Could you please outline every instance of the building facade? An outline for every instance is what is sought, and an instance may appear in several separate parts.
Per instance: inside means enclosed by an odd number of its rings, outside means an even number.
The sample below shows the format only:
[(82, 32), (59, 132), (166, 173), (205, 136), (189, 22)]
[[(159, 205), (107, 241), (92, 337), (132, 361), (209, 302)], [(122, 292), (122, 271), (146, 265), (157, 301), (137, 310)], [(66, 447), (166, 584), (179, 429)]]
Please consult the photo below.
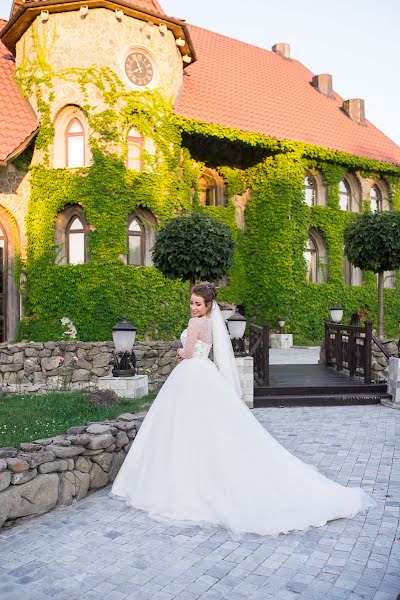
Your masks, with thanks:
[[(2, 271), (0, 294), (2, 341), (25, 337), (42, 341), (63, 337), (61, 318), (68, 317), (76, 324), (80, 340), (109, 339), (111, 327), (124, 311), (137, 324), (141, 335), (159, 339), (176, 336), (186, 318), (187, 286), (164, 279), (152, 265), (151, 252), (158, 225), (186, 210), (204, 210), (229, 225), (236, 243), (234, 267), (221, 284), (220, 297), (245, 306), (247, 314), (275, 322), (282, 316), (300, 340), (316, 341), (321, 335), (323, 319), (332, 303), (340, 301), (348, 314), (359, 311), (374, 319), (376, 308), (376, 276), (349, 265), (343, 254), (343, 230), (353, 212), (399, 209), (400, 149), (366, 119), (362, 99), (343, 100), (334, 90), (330, 74), (314, 75), (291, 56), (288, 44), (278, 44), (269, 51), (167, 17), (156, 0), (72, 0), (67, 4), (57, 0), (15, 0), (9, 22), (0, 22), (0, 256)], [(399, 303), (395, 273), (385, 274), (388, 333), (395, 333)]]

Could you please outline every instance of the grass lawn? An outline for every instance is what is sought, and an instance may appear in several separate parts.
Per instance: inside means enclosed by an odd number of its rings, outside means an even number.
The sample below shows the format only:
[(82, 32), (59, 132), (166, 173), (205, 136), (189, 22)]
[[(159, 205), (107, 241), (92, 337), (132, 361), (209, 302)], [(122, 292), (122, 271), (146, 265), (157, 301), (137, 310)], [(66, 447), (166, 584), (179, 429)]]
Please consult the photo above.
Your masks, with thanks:
[(84, 399), (82, 392), (54, 392), (41, 395), (10, 395), (0, 396), (0, 447), (16, 447), (21, 443), (65, 433), (69, 427), (83, 425), (88, 421), (99, 421), (115, 417), (125, 412), (138, 412), (150, 404), (156, 396), (155, 392), (136, 400), (121, 399), (121, 403), (117, 406), (109, 407), (98, 406)]

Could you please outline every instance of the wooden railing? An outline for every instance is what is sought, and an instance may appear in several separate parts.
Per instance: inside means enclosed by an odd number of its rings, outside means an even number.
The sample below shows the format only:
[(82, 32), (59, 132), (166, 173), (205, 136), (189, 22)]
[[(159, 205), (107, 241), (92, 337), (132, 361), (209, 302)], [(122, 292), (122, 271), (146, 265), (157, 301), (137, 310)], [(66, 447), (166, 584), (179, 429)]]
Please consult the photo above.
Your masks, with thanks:
[(256, 326), (254, 322), (250, 322), (249, 349), (249, 355), (253, 357), (254, 361), (254, 380), (257, 385), (269, 385), (269, 352), (270, 330), (269, 324), (266, 320), (262, 327)]
[(325, 364), (328, 366), (335, 366), (338, 371), (347, 370), (350, 376), (358, 376), (363, 378), (365, 383), (371, 383), (372, 330), (372, 321), (366, 321), (364, 327), (336, 324), (327, 319), (325, 322)]

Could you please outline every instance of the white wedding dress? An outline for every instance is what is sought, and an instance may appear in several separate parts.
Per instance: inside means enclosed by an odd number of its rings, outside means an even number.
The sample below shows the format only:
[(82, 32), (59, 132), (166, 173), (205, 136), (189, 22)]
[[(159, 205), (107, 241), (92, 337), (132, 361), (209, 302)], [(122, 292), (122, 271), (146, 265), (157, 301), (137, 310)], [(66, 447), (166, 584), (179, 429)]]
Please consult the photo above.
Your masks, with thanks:
[(111, 496), (124, 500), (131, 506), (148, 512), (149, 516), (164, 522), (181, 525), (222, 526), (236, 539), (245, 533), (271, 535), (323, 525), (329, 520), (353, 516), (361, 510), (374, 506), (375, 502), (362, 489), (344, 487), (320, 474), (313, 466), (304, 463), (290, 453), (267, 432), (239, 397), (235, 389), (208, 357), (212, 346), (211, 318), (190, 318), (188, 329), (181, 334), (183, 348), (180, 352), (185, 359), (176, 366), (155, 399), (113, 484)]

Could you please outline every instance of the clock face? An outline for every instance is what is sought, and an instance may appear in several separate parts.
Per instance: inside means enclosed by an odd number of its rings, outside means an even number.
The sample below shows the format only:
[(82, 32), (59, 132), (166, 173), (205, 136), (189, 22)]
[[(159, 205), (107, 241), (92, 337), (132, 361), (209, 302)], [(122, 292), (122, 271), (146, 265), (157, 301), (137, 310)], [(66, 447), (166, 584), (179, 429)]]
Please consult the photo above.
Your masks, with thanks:
[(151, 60), (143, 53), (139, 51), (135, 51), (128, 55), (125, 61), (125, 70), (128, 77), (136, 86), (146, 86), (152, 81), (154, 73)]

